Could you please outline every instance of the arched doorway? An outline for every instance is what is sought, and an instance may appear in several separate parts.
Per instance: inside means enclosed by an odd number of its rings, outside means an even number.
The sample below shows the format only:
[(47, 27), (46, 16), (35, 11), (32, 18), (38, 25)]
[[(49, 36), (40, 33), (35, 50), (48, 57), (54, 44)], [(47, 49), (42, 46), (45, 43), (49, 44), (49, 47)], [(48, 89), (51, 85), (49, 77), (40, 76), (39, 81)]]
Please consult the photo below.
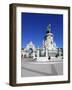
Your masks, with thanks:
[(31, 48), (29, 48), (29, 57), (32, 57), (33, 49)]

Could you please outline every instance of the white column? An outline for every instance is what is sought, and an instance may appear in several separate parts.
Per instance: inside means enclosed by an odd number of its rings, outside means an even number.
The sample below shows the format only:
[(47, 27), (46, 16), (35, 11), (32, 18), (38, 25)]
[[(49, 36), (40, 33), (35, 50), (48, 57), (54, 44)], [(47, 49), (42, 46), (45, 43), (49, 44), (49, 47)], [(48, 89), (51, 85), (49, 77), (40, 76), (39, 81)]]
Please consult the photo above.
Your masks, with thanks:
[(46, 61), (48, 61), (48, 55), (49, 57), (48, 53), (48, 49), (46, 47)]
[(48, 57), (48, 50), (46, 48), (46, 57)]
[(37, 51), (37, 61), (39, 61), (39, 48)]
[(35, 59), (35, 52), (33, 52), (33, 59)]

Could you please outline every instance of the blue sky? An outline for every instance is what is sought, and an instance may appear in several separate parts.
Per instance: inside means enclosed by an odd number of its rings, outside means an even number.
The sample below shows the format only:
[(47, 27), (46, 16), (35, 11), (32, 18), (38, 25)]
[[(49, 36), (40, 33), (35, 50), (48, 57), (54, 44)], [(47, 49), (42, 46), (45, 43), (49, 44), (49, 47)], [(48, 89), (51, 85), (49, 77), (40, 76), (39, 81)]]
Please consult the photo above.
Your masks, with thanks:
[(56, 43), (57, 47), (61, 47), (62, 49), (63, 45), (63, 15), (57, 14), (45, 14), (31, 13), (22, 13), (21, 16), (21, 23), (22, 27), (21, 25), (22, 34), (21, 37), (22, 35), (21, 40), (21, 47), (24, 48), (25, 48), (27, 44), (31, 41), (35, 44), (36, 47), (40, 47), (42, 44), (43, 39), (45, 35), (48, 24), (51, 24), (51, 31), (54, 35), (54, 40)]

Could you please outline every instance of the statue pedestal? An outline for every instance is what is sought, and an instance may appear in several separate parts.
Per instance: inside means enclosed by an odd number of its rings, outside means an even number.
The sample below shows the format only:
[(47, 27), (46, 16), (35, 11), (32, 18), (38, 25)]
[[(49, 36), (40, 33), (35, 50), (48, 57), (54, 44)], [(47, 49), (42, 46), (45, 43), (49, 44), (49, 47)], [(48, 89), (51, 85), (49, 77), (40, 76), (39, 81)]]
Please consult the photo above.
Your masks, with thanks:
[(37, 61), (48, 61), (48, 50), (46, 48), (46, 53), (45, 57), (40, 57), (39, 54), (39, 49), (37, 52)]

